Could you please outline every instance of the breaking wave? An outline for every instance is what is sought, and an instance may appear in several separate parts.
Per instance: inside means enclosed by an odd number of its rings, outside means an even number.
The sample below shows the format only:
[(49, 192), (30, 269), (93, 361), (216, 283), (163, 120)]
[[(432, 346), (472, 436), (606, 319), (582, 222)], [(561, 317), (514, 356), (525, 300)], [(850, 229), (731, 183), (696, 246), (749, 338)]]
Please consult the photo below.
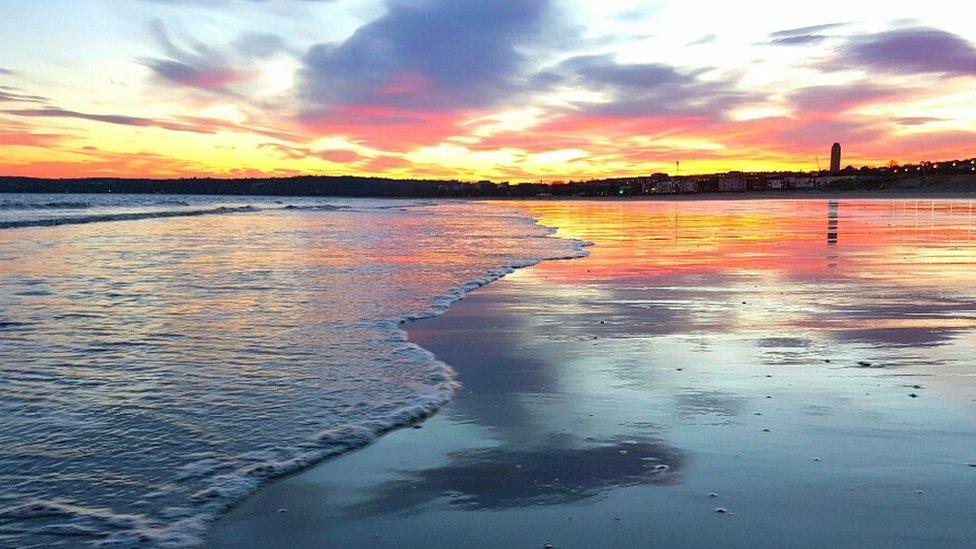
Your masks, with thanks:
[(14, 221), (0, 221), (0, 229), (5, 229), (83, 224), (116, 221), (127, 221), (164, 218), (227, 214), (259, 211), (259, 208), (252, 206), (241, 206), (239, 207), (222, 207), (202, 209), (138, 212), (110, 213), (94, 215), (84, 215), (64, 217), (20, 220)]

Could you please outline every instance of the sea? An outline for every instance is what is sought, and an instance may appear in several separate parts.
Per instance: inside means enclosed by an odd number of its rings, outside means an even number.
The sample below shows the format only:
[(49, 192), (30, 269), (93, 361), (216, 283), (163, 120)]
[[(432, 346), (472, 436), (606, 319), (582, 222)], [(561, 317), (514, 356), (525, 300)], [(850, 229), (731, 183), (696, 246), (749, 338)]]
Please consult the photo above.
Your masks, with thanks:
[(421, 421), (452, 397), (459, 387), (451, 368), (405, 338), (403, 322), (438, 314), (471, 291), (514, 270), (546, 260), (584, 256), (585, 242), (559, 237), (520, 209), (476, 202), (275, 197), (0, 194), (0, 546), (35, 547), (65, 546), (198, 545), (214, 518), (268, 481), (362, 446), (384, 432)]

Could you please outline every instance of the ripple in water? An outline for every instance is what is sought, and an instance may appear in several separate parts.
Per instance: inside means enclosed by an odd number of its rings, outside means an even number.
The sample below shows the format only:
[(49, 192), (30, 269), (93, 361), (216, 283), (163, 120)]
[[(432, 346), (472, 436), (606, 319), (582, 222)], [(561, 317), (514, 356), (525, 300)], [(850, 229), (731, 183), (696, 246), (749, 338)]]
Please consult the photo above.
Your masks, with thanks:
[[(550, 237), (550, 232), (515, 210), (473, 203), (439, 204), (366, 200), (290, 201), (299, 206), (237, 213), (0, 230), (0, 487), (0, 545), (132, 544), (194, 545), (214, 516), (268, 480), (369, 442), (380, 433), (425, 417), (450, 398), (457, 386), (449, 367), (406, 340), (398, 325), (404, 320), (438, 313), (470, 290), (537, 260), (581, 256), (580, 243)], [(86, 196), (81, 201), (98, 204), (102, 197)]]

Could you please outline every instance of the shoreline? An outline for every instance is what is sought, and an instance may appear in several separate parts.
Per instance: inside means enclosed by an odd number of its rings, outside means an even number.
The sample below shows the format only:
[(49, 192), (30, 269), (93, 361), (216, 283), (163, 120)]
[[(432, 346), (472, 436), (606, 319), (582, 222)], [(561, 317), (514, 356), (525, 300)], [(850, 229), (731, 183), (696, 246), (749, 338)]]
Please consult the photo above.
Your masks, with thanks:
[(686, 193), (609, 196), (442, 196), (429, 195), (406, 196), (319, 194), (237, 194), (215, 193), (145, 192), (94, 192), (90, 191), (70, 192), (25, 192), (0, 189), (0, 195), (37, 195), (70, 196), (89, 195), (180, 196), (222, 197), (266, 199), (270, 200), (291, 198), (368, 200), (373, 199), (414, 201), (421, 200), (525, 202), (546, 201), (599, 201), (603, 202), (678, 201), (759, 200), (814, 200), (845, 199), (849, 200), (868, 199), (942, 199), (947, 200), (976, 199), (976, 189), (955, 191), (942, 189), (934, 190), (902, 189), (878, 190), (844, 190), (765, 191)]

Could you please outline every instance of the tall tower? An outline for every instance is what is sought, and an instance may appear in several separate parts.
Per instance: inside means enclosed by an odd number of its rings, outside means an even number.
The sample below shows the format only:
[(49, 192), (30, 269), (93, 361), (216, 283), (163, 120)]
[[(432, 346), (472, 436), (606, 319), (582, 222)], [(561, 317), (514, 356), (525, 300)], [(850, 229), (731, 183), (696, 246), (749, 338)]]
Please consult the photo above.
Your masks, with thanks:
[(841, 145), (838, 143), (834, 143), (832, 147), (831, 152), (830, 173), (836, 174), (840, 172), (841, 160)]

